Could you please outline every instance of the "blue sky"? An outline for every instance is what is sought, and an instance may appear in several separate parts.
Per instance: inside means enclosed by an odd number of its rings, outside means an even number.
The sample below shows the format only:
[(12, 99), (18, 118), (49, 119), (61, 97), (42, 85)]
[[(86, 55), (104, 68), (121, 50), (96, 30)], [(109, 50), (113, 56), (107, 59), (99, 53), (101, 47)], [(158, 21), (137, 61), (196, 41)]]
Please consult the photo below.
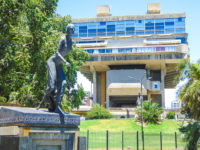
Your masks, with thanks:
[[(161, 6), (161, 13), (176, 13), (185, 12), (186, 14), (186, 31), (188, 34), (188, 40), (190, 51), (190, 57), (192, 62), (196, 62), (200, 57), (200, 0), (69, 0), (71, 1), (65, 0), (59, 0), (58, 5), (56, 12), (63, 16), (68, 15), (69, 15), (73, 18), (79, 18), (96, 17), (96, 6), (103, 5), (109, 5), (112, 16), (135, 15), (139, 15), (146, 14), (147, 10), (147, 4), (150, 2), (160, 2)], [(85, 90), (90, 90), (91, 85), (89, 82), (85, 80), (83, 76), (79, 74), (78, 77), (78, 83), (82, 83), (84, 87)], [(166, 94), (166, 95), (170, 95), (174, 93), (174, 90), (172, 90), (171, 93)], [(84, 83), (80, 81), (85, 81)]]

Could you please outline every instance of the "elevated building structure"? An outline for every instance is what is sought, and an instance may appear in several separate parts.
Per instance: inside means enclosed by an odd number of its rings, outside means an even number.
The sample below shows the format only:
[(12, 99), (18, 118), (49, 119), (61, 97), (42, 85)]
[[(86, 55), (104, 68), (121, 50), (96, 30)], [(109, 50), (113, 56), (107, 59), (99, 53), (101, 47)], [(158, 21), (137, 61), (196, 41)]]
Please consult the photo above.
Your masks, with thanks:
[(185, 30), (185, 13), (160, 14), (160, 3), (149, 3), (147, 14), (143, 15), (117, 16), (111, 16), (109, 6), (103, 6), (97, 7), (97, 18), (87, 18), (73, 19), (73, 23), (75, 26), (75, 32), (73, 38), (77, 46), (86, 49), (84, 50), (90, 54), (90, 59), (82, 66), (81, 71), (93, 84), (93, 99), (94, 103), (99, 103), (107, 108), (112, 109), (110, 108), (132, 107), (136, 106), (137, 97), (140, 90), (140, 80), (143, 79), (142, 86), (144, 99), (151, 99), (152, 102), (156, 102), (165, 108), (165, 88), (174, 88), (176, 84), (174, 78), (178, 73), (176, 70), (177, 64), (188, 57), (189, 57), (189, 50), (187, 40), (188, 35)]

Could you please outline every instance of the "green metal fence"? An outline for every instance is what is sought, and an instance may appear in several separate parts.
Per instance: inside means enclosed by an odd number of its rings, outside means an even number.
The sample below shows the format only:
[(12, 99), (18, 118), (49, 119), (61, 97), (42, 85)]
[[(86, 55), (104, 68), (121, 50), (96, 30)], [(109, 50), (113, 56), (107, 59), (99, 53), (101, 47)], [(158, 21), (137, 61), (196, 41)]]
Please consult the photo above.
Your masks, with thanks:
[(176, 148), (179, 149), (184, 149), (186, 143), (182, 140), (181, 135), (176, 133), (172, 134), (168, 134), (160, 132), (161, 133), (149, 134), (150, 133), (146, 134), (144, 132), (144, 149), (143, 147), (142, 140), (142, 136), (140, 132), (111, 132), (107, 131), (103, 132), (95, 132), (91, 131), (87, 130), (89, 131), (82, 131), (80, 132), (80, 136), (88, 137), (87, 138), (87, 150), (144, 150), (172, 150)]

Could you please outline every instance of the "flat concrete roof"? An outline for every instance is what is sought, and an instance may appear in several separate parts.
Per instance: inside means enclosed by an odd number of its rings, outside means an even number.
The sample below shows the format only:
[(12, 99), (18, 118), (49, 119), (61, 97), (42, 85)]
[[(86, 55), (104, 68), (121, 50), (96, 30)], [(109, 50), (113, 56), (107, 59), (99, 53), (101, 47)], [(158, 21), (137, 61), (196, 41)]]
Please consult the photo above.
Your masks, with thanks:
[(112, 21), (117, 21), (134, 20), (138, 20), (155, 19), (170, 18), (174, 18), (185, 17), (185, 13), (169, 13), (167, 14), (152, 14), (138, 15), (122, 16), (106, 16), (102, 17), (86, 18), (82, 18), (72, 19), (72, 23), (78, 23), (95, 22)]

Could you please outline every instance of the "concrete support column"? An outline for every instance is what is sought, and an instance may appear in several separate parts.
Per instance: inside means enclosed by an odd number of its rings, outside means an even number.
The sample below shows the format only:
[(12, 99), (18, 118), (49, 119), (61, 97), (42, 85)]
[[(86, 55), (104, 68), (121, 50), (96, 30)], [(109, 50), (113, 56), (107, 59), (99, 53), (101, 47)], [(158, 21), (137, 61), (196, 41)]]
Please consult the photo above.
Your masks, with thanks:
[(93, 104), (96, 104), (97, 100), (97, 72), (95, 72), (97, 71), (93, 72)]
[(161, 95), (162, 99), (162, 107), (165, 108), (165, 87), (164, 89), (165, 85), (165, 79), (164, 81), (165, 74), (164, 70), (161, 70), (161, 86), (160, 84), (161, 88), (160, 86), (161, 90), (161, 93), (162, 97)]
[(104, 108), (105, 107), (106, 93), (106, 72), (101, 72), (101, 104)]

